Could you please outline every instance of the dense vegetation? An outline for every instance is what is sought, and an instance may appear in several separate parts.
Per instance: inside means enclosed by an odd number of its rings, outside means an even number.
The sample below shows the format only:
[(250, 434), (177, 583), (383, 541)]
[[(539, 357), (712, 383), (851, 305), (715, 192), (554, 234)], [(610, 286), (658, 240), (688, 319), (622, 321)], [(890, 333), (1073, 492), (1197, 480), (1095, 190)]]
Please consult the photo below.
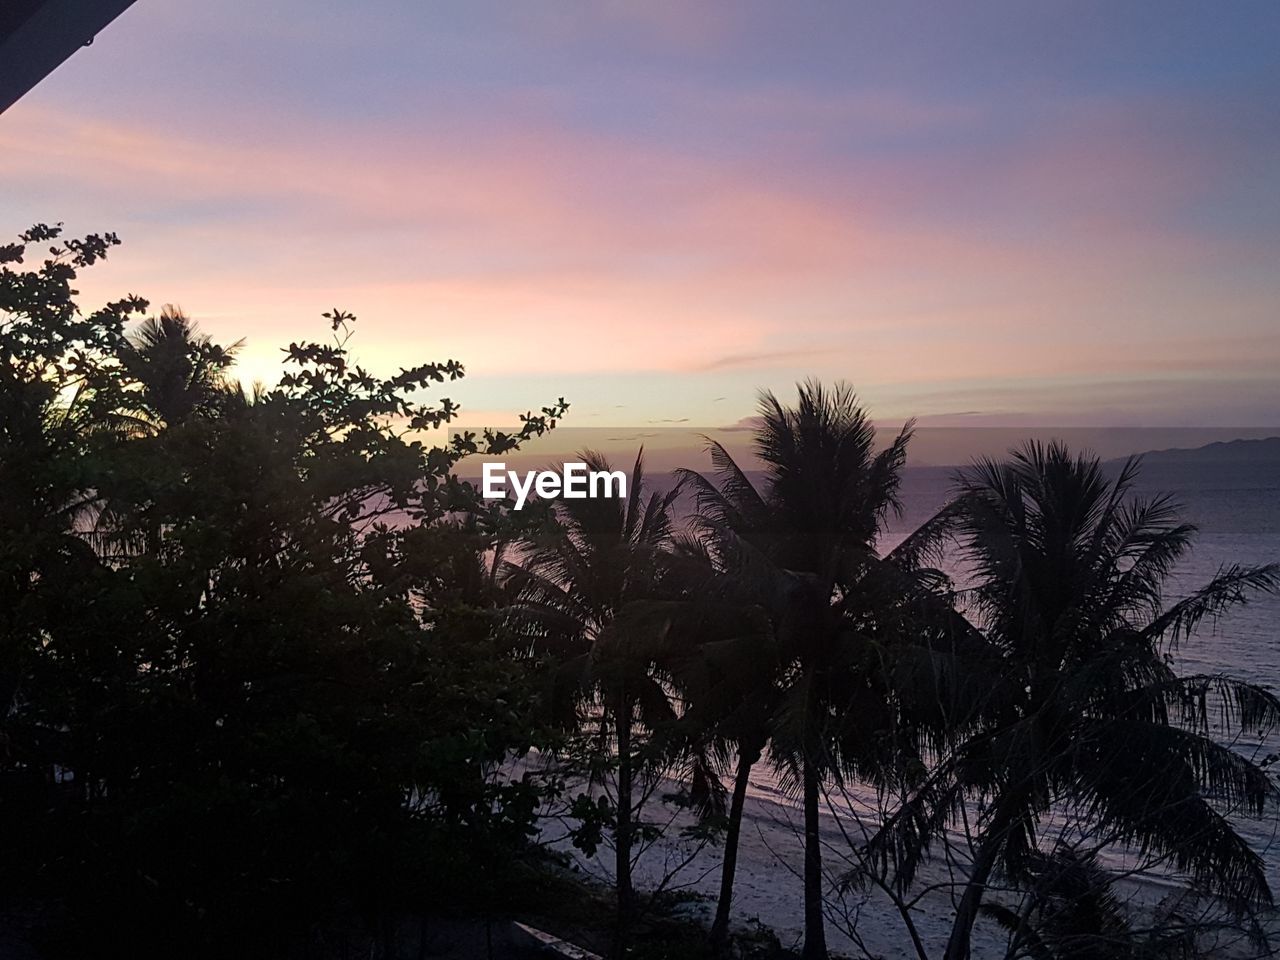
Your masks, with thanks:
[[(464, 373), (452, 360), (375, 376), (351, 358), (352, 315), (327, 313), (330, 341), (289, 345), (279, 386), (247, 389), (233, 379), (236, 347), (215, 344), (178, 311), (129, 297), (85, 316), (75, 303), (74, 279), (117, 242), (113, 235), (66, 239), (39, 225), (0, 253), (0, 895), (43, 904), (46, 955), (284, 955), (324, 925), (352, 918), (375, 932), (413, 914), (504, 915), (528, 899), (531, 870), (553, 871), (538, 826), (553, 808), (579, 851), (611, 850), (616, 888), (612, 949), (625, 953), (654, 898), (632, 883), (632, 865), (663, 831), (653, 806), (687, 808), (694, 841), (724, 843), (718, 913), (703, 950), (728, 950), (735, 860), (748, 777), (756, 764), (772, 764), (803, 808), (805, 957), (824, 957), (828, 884), (818, 821), (834, 792), (870, 784), (884, 803), (875, 828), (850, 843), (853, 868), (839, 889), (878, 889), (900, 911), (908, 944), (927, 958), (908, 897), (920, 868), (964, 826), (968, 864), (954, 874), (957, 907), (945, 957), (965, 960), (978, 918), (1009, 928), (1009, 956), (1145, 956), (1195, 950), (1194, 935), (1135, 929), (1093, 847), (1053, 846), (1041, 825), (1069, 809), (1091, 842), (1133, 849), (1241, 919), (1272, 902), (1259, 855), (1239, 839), (1228, 814), (1272, 810), (1277, 790), (1263, 766), (1217, 739), (1222, 730), (1264, 732), (1280, 721), (1280, 701), (1255, 686), (1177, 671), (1168, 654), (1204, 618), (1280, 584), (1280, 569), (1230, 569), (1189, 597), (1166, 604), (1165, 583), (1193, 537), (1168, 500), (1133, 496), (1133, 465), (1111, 479), (1094, 460), (1035, 444), (963, 474), (953, 504), (890, 552), (879, 551), (886, 518), (896, 509), (911, 427), (884, 448), (849, 388), (804, 384), (793, 408), (765, 394), (757, 434), (758, 480), (713, 445), (711, 475), (684, 472), (677, 488), (650, 489), (638, 457), (626, 500), (569, 500), (516, 514), (481, 499), (459, 476), (466, 455), (505, 452), (556, 426), (563, 400), (524, 417), (519, 431), (425, 440), (458, 412), (453, 402), (421, 399)], [(937, 568), (948, 550), (975, 571), (963, 590)], [(681, 490), (693, 499), (692, 517), (677, 515)]]

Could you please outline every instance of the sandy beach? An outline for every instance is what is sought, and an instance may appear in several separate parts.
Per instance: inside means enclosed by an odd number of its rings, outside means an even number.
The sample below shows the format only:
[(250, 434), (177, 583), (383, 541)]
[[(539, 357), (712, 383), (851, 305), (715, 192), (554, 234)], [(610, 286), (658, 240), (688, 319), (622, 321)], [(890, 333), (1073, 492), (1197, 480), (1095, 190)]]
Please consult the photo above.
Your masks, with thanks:
[[(804, 857), (800, 810), (787, 802), (766, 797), (773, 788), (762, 780), (753, 782), (753, 789), (745, 803), (734, 892), (733, 922), (744, 927), (758, 922), (771, 929), (785, 946), (798, 949), (803, 941), (803, 891), (799, 871)], [(640, 890), (664, 889), (698, 894), (708, 899), (691, 901), (686, 909), (703, 915), (709, 925), (718, 892), (723, 846), (710, 844), (700, 847), (679, 837), (681, 829), (693, 823), (693, 817), (655, 799), (645, 809), (645, 819), (667, 824), (663, 838), (645, 849), (635, 865), (634, 880)], [(888, 958), (915, 956), (903, 920), (883, 892), (871, 891), (832, 896), (828, 912), (828, 944), (833, 952), (853, 957)], [(949, 894), (940, 891), (926, 896), (913, 918), (930, 955), (940, 955), (949, 930), (951, 907)], [(832, 892), (848, 863), (849, 845), (838, 821), (828, 812), (824, 812), (822, 831), (826, 872)], [(589, 858), (563, 840), (553, 846), (571, 855), (581, 872), (605, 882), (613, 882), (612, 849), (602, 848)], [(975, 931), (974, 945), (979, 957), (996, 950), (1005, 938), (997, 932), (980, 928)]]
[[(779, 794), (765, 776), (754, 780), (744, 808), (734, 892), (733, 923), (744, 928), (759, 923), (771, 929), (786, 947), (799, 949), (803, 941), (803, 892), (800, 872), (803, 859), (802, 812)], [(834, 954), (869, 960), (892, 960), (917, 957), (903, 919), (888, 896), (879, 890), (836, 892), (840, 875), (850, 867), (849, 838), (857, 827), (852, 819), (837, 818), (828, 810), (823, 813), (824, 868), (829, 883), (827, 944)], [(645, 810), (644, 820), (664, 824), (664, 837), (644, 850), (636, 862), (633, 879), (640, 891), (663, 889), (697, 894), (685, 908), (710, 924), (720, 883), (721, 845), (698, 846), (679, 837), (681, 829), (693, 823), (692, 815), (662, 802), (656, 793)], [(929, 957), (941, 957), (950, 929), (953, 905), (945, 864), (931, 863), (921, 868), (914, 893), (930, 886), (912, 910), (912, 921)], [(579, 871), (603, 882), (613, 882), (612, 849), (602, 847), (594, 857), (587, 857), (563, 840), (552, 845), (571, 856)], [(1008, 935), (994, 924), (980, 920), (973, 931), (974, 958), (1003, 957)], [(1124, 880), (1116, 887), (1121, 896), (1135, 904), (1155, 904), (1174, 891), (1172, 886), (1149, 880)], [(1215, 955), (1241, 957), (1258, 955), (1234, 935)], [(1274, 936), (1280, 925), (1274, 916), (1267, 925)]]

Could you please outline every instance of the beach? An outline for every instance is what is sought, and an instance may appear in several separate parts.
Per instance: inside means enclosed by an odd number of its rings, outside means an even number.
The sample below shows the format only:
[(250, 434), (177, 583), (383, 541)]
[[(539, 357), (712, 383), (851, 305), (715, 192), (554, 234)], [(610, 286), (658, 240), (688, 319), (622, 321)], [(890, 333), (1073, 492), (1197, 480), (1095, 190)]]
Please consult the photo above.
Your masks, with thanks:
[[(803, 890), (800, 872), (803, 862), (802, 816), (799, 807), (781, 796), (769, 798), (776, 789), (767, 774), (754, 780), (744, 808), (733, 897), (732, 924), (744, 930), (760, 924), (772, 931), (784, 946), (798, 951), (803, 944)], [(822, 813), (824, 868), (828, 880), (827, 941), (833, 954), (870, 960), (892, 960), (917, 957), (905, 922), (889, 897), (879, 889), (836, 892), (841, 874), (850, 868), (850, 839), (856, 835), (856, 820), (845, 816), (835, 817), (829, 808)], [(723, 846), (714, 843), (702, 846), (679, 838), (680, 829), (692, 825), (695, 817), (662, 801), (656, 793), (644, 819), (664, 825), (663, 838), (646, 848), (635, 863), (634, 880), (639, 890), (651, 893), (659, 889), (693, 895), (681, 909), (711, 925), (719, 889)], [(912, 922), (929, 958), (941, 957), (950, 931), (956, 890), (943, 863), (931, 862), (921, 867), (911, 897), (930, 886), (911, 910)], [(1175, 885), (1152, 874), (1122, 880), (1115, 890), (1140, 916), (1179, 891)], [(602, 847), (590, 858), (564, 840), (552, 846), (570, 857), (577, 871), (604, 884), (613, 883), (612, 849)], [(1009, 935), (994, 923), (980, 919), (973, 931), (973, 956), (1003, 958)], [(1259, 955), (1235, 933), (1213, 955), (1240, 958)], [(1273, 912), (1265, 923), (1271, 936), (1280, 935), (1280, 917)]]

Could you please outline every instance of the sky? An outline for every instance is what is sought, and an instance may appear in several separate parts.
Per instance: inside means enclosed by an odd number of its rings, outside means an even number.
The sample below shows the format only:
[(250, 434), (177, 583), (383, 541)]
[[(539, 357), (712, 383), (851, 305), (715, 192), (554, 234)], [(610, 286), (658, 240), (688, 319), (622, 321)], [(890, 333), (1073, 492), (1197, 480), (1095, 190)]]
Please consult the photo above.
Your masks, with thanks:
[(131, 292), (180, 306), (221, 342), (246, 338), (240, 375), (272, 382), (287, 342), (328, 336), (321, 312), (338, 306), (359, 316), (353, 350), (374, 371), (456, 357), (469, 377), (446, 392), (463, 404), (468, 423), (511, 422), (515, 413), (566, 397), (575, 425), (734, 424), (751, 415), (759, 387), (788, 395), (803, 377), (850, 380), (877, 418), (937, 424), (1280, 426), (1280, 11), (1276, 3), (916, 3), (418, 2), (414, 0), (141, 0), (0, 118), (4, 230), (62, 220), (72, 233), (115, 230), (125, 243), (80, 283), (87, 306)]

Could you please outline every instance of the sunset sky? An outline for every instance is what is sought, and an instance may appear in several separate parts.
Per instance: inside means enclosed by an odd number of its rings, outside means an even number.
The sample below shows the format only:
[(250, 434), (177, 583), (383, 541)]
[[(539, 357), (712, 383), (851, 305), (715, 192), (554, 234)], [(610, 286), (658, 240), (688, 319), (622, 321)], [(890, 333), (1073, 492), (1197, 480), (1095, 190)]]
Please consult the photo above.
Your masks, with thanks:
[(117, 230), (125, 245), (81, 284), (89, 304), (129, 292), (180, 305), (220, 340), (246, 337), (245, 378), (275, 379), (280, 345), (328, 333), (318, 314), (336, 305), (359, 315), (356, 353), (375, 370), (454, 356), (470, 373), (452, 394), (480, 421), (567, 397), (575, 424), (732, 423), (750, 414), (757, 386), (786, 391), (802, 376), (851, 379), (877, 416), (929, 422), (1272, 426), (1280, 419), (1280, 3), (1038, 4), (429, 3), (402, 0), (141, 0), (0, 119), (5, 232), (60, 219), (73, 231)]

